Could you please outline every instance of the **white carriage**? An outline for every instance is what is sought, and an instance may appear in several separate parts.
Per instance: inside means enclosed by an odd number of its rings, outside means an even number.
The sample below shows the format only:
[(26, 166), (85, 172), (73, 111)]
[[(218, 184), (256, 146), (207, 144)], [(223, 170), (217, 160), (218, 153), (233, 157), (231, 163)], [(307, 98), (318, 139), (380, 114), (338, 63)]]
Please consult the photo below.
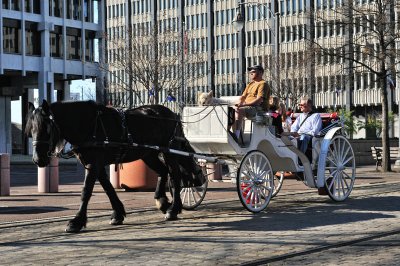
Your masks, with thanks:
[[(182, 116), (185, 134), (196, 153), (197, 157), (209, 162), (229, 164), (237, 169), (236, 180), (238, 195), (244, 207), (252, 212), (259, 212), (265, 209), (269, 203), (271, 198), (279, 192), (283, 181), (283, 172), (292, 172), (303, 176), (304, 183), (309, 187), (318, 189), (321, 194), (327, 194), (335, 201), (343, 201), (349, 196), (353, 188), (355, 179), (355, 159), (353, 150), (349, 142), (342, 132), (342, 124), (340, 120), (332, 123), (321, 131), (319, 135), (313, 138), (312, 145), (312, 162), (308, 160), (307, 156), (297, 149), (296, 140), (286, 136), (276, 137), (274, 128), (271, 124), (273, 119), (266, 113), (258, 114), (254, 120), (246, 120), (242, 136), (243, 143), (237, 143), (228, 130), (228, 105), (197, 107), (185, 107)], [(197, 207), (203, 199), (206, 192), (207, 184), (200, 187), (183, 189), (181, 196), (185, 208), (189, 209)], [(281, 176), (275, 176), (276, 172), (281, 172)]]

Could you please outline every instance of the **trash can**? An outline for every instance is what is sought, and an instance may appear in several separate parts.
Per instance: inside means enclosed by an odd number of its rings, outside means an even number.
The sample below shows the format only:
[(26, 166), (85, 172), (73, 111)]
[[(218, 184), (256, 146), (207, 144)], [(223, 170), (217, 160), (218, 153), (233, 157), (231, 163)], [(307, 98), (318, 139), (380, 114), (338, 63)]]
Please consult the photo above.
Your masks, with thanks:
[(123, 163), (121, 168), (119, 170), (120, 182), (120, 186), (127, 191), (154, 191), (157, 185), (158, 174), (151, 169), (141, 160), (131, 162), (127, 163)]

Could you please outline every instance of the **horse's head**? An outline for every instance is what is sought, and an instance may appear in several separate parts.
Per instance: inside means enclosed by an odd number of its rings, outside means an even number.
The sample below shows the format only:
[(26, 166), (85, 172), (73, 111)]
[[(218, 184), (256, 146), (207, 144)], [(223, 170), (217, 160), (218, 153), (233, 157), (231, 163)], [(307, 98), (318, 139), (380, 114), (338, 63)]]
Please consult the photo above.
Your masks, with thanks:
[(25, 130), (26, 134), (32, 137), (33, 153), (32, 159), (35, 164), (40, 167), (44, 167), (48, 165), (50, 161), (50, 157), (54, 152), (56, 148), (59, 137), (59, 131), (54, 121), (47, 101), (43, 100), (42, 105), (36, 109), (34, 107), (32, 103), (29, 103), (29, 111), (28, 111), (26, 128)]

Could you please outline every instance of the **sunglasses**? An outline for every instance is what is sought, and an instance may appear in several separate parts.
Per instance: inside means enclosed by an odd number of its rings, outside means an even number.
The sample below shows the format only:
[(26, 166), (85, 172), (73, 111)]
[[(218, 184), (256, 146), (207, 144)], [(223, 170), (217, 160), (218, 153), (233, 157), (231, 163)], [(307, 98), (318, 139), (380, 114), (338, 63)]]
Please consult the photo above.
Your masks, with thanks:
[(298, 104), (298, 106), (303, 107), (307, 106), (305, 105), (307, 104)]

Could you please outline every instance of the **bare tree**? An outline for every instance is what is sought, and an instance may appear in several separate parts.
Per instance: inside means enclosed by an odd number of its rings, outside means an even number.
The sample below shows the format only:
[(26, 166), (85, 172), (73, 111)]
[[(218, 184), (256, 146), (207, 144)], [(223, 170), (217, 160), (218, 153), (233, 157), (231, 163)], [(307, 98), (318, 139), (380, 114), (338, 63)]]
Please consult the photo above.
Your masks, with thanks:
[[(144, 105), (144, 101), (140, 97), (139, 91), (144, 90), (152, 96), (148, 99), (154, 104), (160, 103), (159, 94), (163, 90), (175, 95), (182, 93), (181, 89), (185, 86), (182, 82), (199, 78), (205, 75), (206, 71), (199, 71), (199, 66), (205, 66), (206, 57), (197, 46), (189, 44), (193, 43), (190, 34), (185, 33), (183, 41), (176, 27), (159, 27), (158, 23), (152, 27), (148, 27), (149, 23), (142, 23), (118, 33), (117, 36), (108, 36), (109, 58), (108, 64), (102, 64), (102, 68), (110, 73), (112, 90), (121, 92), (125, 97), (124, 101), (132, 103), (135, 96)], [(184, 53), (183, 57), (184, 61), (182, 61), (182, 53)], [(123, 29), (126, 27), (118, 27), (117, 28)], [(131, 107), (129, 103), (127, 107)]]
[(324, 10), (313, 10), (310, 14), (315, 20), (316, 35), (321, 34), (323, 37), (332, 31), (342, 34), (334, 38), (314, 38), (309, 38), (308, 41), (319, 51), (321, 56), (328, 56), (339, 58), (350, 72), (359, 75), (370, 73), (375, 77), (372, 82), (376, 83), (381, 92), (382, 104), (382, 142), (383, 150), (382, 171), (391, 171), (389, 152), (389, 132), (388, 105), (388, 78), (395, 80), (396, 69), (399, 63), (400, 53), (395, 48), (395, 44), (400, 38), (400, 33), (395, 30), (397, 22), (395, 18), (395, 5), (398, 9), (399, 5), (396, 0), (374, 0), (367, 3), (359, 1), (342, 1), (328, 12)]
[(309, 49), (305, 49), (297, 52), (287, 53), (281, 53), (277, 56), (266, 57), (264, 64), (269, 70), (265, 73), (266, 79), (271, 81), (274, 84), (279, 84), (279, 86), (272, 86), (272, 94), (275, 95), (285, 102), (288, 108), (290, 107), (295, 109), (299, 98), (303, 96), (307, 93), (306, 87), (307, 80), (314, 79), (316, 78), (309, 75), (309, 67), (306, 62), (313, 61), (314, 57), (314, 53)]

